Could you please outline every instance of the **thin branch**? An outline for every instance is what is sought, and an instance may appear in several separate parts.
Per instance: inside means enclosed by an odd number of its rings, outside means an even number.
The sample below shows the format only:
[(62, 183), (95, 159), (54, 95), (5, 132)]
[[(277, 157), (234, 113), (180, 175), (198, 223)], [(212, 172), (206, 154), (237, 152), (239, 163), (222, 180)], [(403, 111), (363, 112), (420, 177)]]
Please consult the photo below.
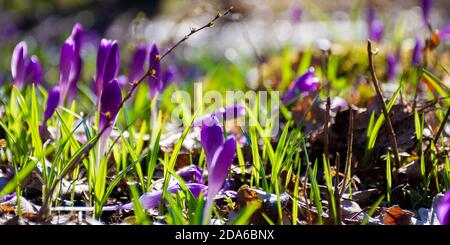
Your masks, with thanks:
[(443, 131), (445, 127), (445, 125), (447, 121), (450, 116), (450, 106), (447, 110), (447, 111), (439, 128), (435, 136), (434, 137), (433, 141), (429, 143), (424, 153), (425, 153), (426, 156), (429, 152), (431, 148), (431, 145), (436, 143), (439, 139), (439, 138)]
[(340, 192), (341, 197), (343, 195), (347, 184), (347, 179), (348, 175), (351, 171), (352, 165), (352, 155), (353, 135), (354, 121), (353, 110), (351, 107), (349, 110), (349, 126), (347, 134), (347, 151), (346, 164), (344, 176)]
[(381, 88), (380, 88), (378, 80), (375, 73), (372, 56), (376, 53), (372, 49), (372, 45), (370, 40), (368, 40), (367, 50), (368, 54), (369, 70), (371, 75), (371, 79), (376, 91), (379, 102), (380, 102), (385, 119), (387, 127), (390, 143), (393, 149), (394, 156), (394, 160), (397, 170), (400, 166), (400, 160), (399, 156), (397, 143), (395, 133), (392, 124), (383, 95)]

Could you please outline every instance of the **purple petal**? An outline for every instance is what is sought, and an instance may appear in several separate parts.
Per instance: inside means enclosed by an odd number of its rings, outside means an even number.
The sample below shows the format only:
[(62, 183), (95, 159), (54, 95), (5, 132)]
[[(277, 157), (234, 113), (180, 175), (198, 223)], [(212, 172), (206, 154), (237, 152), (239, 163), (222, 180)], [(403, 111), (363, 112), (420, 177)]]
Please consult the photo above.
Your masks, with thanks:
[(15, 193), (8, 194), (3, 197), (0, 199), (0, 203), (6, 202), (10, 200), (15, 197), (16, 197), (16, 193), (14, 192)]
[(317, 90), (318, 88), (319, 79), (315, 77), (314, 76), (314, 68), (311, 67), (308, 71), (296, 79), (291, 85), (283, 97), (283, 103), (285, 103), (289, 102), (295, 98), (301, 93), (304, 93)]
[(437, 206), (437, 210), (436, 211), (437, 217), (441, 225), (450, 225), (450, 191), (447, 191), (443, 198), (442, 198), (440, 202)]
[(27, 51), (27, 44), (23, 41), (19, 43), (18, 43), (14, 49), (12, 56), (11, 63), (11, 71), (13, 80), (15, 85), (20, 89), (22, 88), (25, 76), (26, 63)]
[(296, 4), (294, 4), (291, 8), (291, 22), (295, 24), (299, 23), (300, 22), (303, 11), (302, 7), (300, 5)]
[(130, 82), (134, 82), (142, 77), (144, 73), (144, 66), (146, 61), (147, 55), (147, 47), (141, 44), (136, 47), (136, 48), (134, 52), (130, 63), (129, 70), (129, 80)]
[(121, 89), (117, 79), (113, 79), (105, 85), (103, 89), (101, 97), (99, 127), (100, 130), (107, 125), (111, 128), (113, 127), (118, 113), (120, 108), (119, 107), (122, 101)]
[(53, 115), (60, 101), (60, 90), (58, 86), (54, 87), (50, 90), (47, 100), (46, 107), (44, 114), (44, 118), (43, 125), (45, 125), (45, 124), (49, 118)]
[(219, 122), (216, 117), (212, 116), (203, 122), (203, 126), (202, 126), (200, 138), (201, 144), (205, 152), (207, 163), (208, 170), (211, 165), (214, 155), (217, 149), (223, 144), (224, 140), (223, 135), (223, 131), (221, 126), (219, 126)]
[(386, 57), (386, 66), (387, 64), (386, 71), (387, 77), (389, 81), (395, 81), (397, 77), (398, 68), (398, 64), (394, 54), (392, 53), (388, 53)]
[(384, 26), (383, 22), (379, 19), (378, 19), (375, 8), (371, 5), (368, 9), (367, 19), (368, 29), (368, 35), (369, 39), (374, 40), (372, 41), (380, 42), (382, 38), (384, 30)]
[(194, 165), (190, 165), (188, 166), (183, 168), (177, 171), (177, 174), (186, 182), (194, 180), (199, 183), (204, 185), (204, 181), (202, 177), (203, 171), (198, 166)]
[(110, 50), (112, 42), (111, 40), (103, 39), (100, 42), (97, 55), (96, 68), (95, 88), (95, 92), (98, 98), (100, 98), (101, 93), (103, 86), (103, 74), (105, 66), (106, 59)]
[(422, 0), (422, 6), (421, 4), (422, 9), (423, 19), (425, 25), (428, 26), (430, 23), (430, 19), (429, 21), (430, 14), (432, 3), (432, 1), (430, 0)]
[(72, 65), (71, 70), (69, 81), (70, 84), (69, 89), (69, 97), (68, 99), (69, 103), (75, 99), (77, 91), (77, 84), (80, 78), (82, 70), (82, 66), (83, 62), (81, 56), (81, 50), (83, 33), (83, 29), (82, 24), (78, 23), (74, 25), (71, 36), (74, 42), (74, 57)]
[(420, 65), (422, 62), (422, 54), (424, 45), (422, 41), (419, 37), (416, 37), (416, 42), (415, 46), (413, 50), (412, 57), (412, 64), (416, 66)]
[[(143, 194), (139, 199), (143, 208), (148, 209), (155, 208), (160, 204), (162, 196), (162, 190), (157, 190), (159, 191), (154, 191)], [(205, 185), (196, 183), (187, 183), (186, 185), (187, 187), (191, 192), (195, 198), (199, 198), (198, 197), (202, 192), (205, 193), (207, 188)], [(169, 193), (174, 193), (174, 194), (182, 190), (180, 186), (178, 184), (168, 188)], [(119, 206), (118, 209), (133, 209), (133, 203), (129, 203), (122, 206)]]
[(229, 170), (235, 157), (236, 149), (236, 142), (234, 137), (230, 137), (230, 138), (226, 140), (224, 144), (219, 147), (214, 154), (214, 156), (210, 166), (208, 168), (208, 198), (215, 196), (221, 188), (225, 180), (228, 175)]
[(82, 60), (80, 55), (79, 54), (75, 54), (74, 62), (72, 65), (72, 67), (70, 77), (70, 84), (68, 94), (69, 95), (68, 102), (71, 103), (75, 98), (77, 93), (78, 87), (77, 89), (77, 84), (80, 78), (81, 74), (82, 64)]
[(160, 56), (158, 48), (155, 42), (153, 42), (150, 48), (149, 59), (149, 68), (151, 72), (149, 78), (150, 92), (150, 96), (153, 97), (157, 92), (161, 92), (162, 88), (162, 85), (160, 77)]
[(82, 25), (80, 23), (76, 23), (73, 28), (72, 31), (71, 37), (73, 38), (75, 45), (75, 53), (80, 53), (82, 43), (83, 29)]
[(67, 86), (68, 82), (69, 82), (69, 78), (72, 65), (74, 56), (74, 43), (72, 38), (68, 38), (64, 43), (61, 49), (60, 58), (60, 82), (62, 86)]
[(116, 77), (118, 72), (119, 64), (119, 50), (118, 46), (117, 41), (112, 41), (110, 50), (109, 50), (105, 63), (104, 71), (103, 76), (103, 86), (104, 88), (106, 83), (107, 83)]
[(36, 84), (40, 84), (43, 76), (43, 72), (37, 56), (33, 55), (28, 62), (28, 63), (26, 67), (26, 80), (31, 82), (32, 83)]

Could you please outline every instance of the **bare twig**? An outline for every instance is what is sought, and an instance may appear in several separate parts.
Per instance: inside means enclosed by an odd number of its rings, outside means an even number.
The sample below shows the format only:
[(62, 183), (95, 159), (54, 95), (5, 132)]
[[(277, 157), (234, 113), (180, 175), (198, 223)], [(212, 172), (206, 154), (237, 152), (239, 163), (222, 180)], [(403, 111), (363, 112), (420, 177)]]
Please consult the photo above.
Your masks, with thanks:
[(340, 191), (340, 195), (342, 196), (345, 190), (347, 183), (347, 178), (350, 171), (351, 173), (352, 163), (352, 155), (353, 135), (353, 129), (354, 125), (353, 124), (354, 122), (353, 111), (351, 107), (349, 110), (349, 126), (347, 134), (347, 148), (346, 165), (345, 169), (344, 178), (342, 182), (341, 190)]
[(392, 124), (383, 95), (381, 88), (380, 88), (378, 80), (375, 73), (372, 56), (375, 53), (372, 49), (372, 45), (370, 40), (368, 40), (367, 50), (368, 54), (369, 70), (371, 75), (371, 79), (376, 91), (379, 102), (380, 102), (385, 119), (387, 127), (390, 143), (393, 149), (394, 156), (394, 160), (397, 170), (400, 166), (400, 161), (396, 139), (395, 133)]

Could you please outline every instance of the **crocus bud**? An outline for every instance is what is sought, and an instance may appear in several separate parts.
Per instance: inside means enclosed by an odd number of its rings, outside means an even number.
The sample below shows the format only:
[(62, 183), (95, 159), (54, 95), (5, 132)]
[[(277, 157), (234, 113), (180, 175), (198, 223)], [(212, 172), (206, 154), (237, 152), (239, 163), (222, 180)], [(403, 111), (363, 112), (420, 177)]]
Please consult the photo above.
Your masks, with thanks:
[(157, 92), (161, 92), (162, 88), (162, 85), (160, 77), (160, 54), (157, 46), (155, 42), (154, 41), (151, 45), (150, 49), (149, 58), (149, 64), (150, 74), (149, 78), (150, 92), (150, 96), (153, 97)]
[(395, 81), (397, 77), (397, 75), (399, 71), (399, 67), (397, 59), (393, 53), (388, 53), (386, 57), (386, 75), (388, 80), (391, 81)]
[(129, 78), (128, 80), (132, 83), (136, 81), (142, 77), (144, 73), (144, 66), (146, 61), (147, 55), (147, 48), (145, 45), (139, 44), (134, 51), (130, 64), (129, 69)]
[(69, 95), (68, 99), (69, 103), (75, 99), (77, 91), (77, 84), (80, 78), (82, 70), (82, 64), (83, 62), (81, 56), (81, 51), (83, 31), (82, 24), (78, 23), (74, 25), (71, 36), (74, 42), (74, 54), (73, 63), (71, 69), (69, 81), (70, 85), (69, 86), (68, 96)]
[(296, 79), (294, 81), (285, 93), (282, 101), (283, 103), (287, 103), (291, 101), (297, 97), (300, 93), (305, 93), (317, 90), (318, 88), (319, 79), (316, 77), (314, 77), (314, 68), (311, 67), (308, 71)]
[(430, 25), (430, 15), (432, 3), (432, 0), (422, 0), (422, 5), (421, 3), (422, 10), (422, 14), (423, 20), (425, 25), (428, 26)]
[(13, 81), (15, 86), (21, 89), (23, 85), (25, 77), (26, 64), (27, 52), (27, 44), (23, 41), (19, 43), (18, 43), (14, 49), (11, 61), (11, 70)]
[(233, 161), (235, 157), (236, 149), (236, 142), (234, 137), (230, 137), (224, 143), (222, 129), (218, 124), (218, 120), (214, 116), (205, 121), (201, 131), (201, 143), (204, 149), (207, 160), (208, 178), (208, 190), (207, 199), (204, 211), (204, 221), (209, 223), (209, 215), (213, 202), (214, 198), (223, 185)]
[(105, 85), (107, 83), (116, 77), (118, 71), (119, 65), (119, 51), (117, 41), (113, 40), (102, 39), (99, 46), (97, 57), (96, 73), (95, 86), (95, 92), (98, 98), (100, 98)]
[(103, 155), (107, 140), (111, 133), (117, 117), (122, 101), (121, 89), (117, 79), (112, 79), (110, 82), (106, 83), (103, 89), (100, 102), (100, 113), (98, 126), (100, 131), (105, 130), (102, 135), (99, 141), (100, 146), (99, 157)]
[(296, 24), (300, 22), (303, 11), (302, 7), (300, 5), (296, 4), (294, 4), (291, 8), (291, 22), (294, 24)]
[(48, 95), (45, 112), (44, 113), (44, 119), (43, 123), (45, 126), (45, 124), (50, 118), (54, 113), (59, 103), (60, 99), (60, 90), (58, 86), (54, 86), (50, 91)]
[(375, 8), (371, 6), (371, 7), (368, 8), (368, 17), (367, 15), (368, 21), (368, 35), (369, 39), (374, 40), (372, 41), (380, 42), (383, 36), (384, 30), (384, 25), (383, 23), (377, 16)]
[(203, 125), (201, 131), (200, 140), (206, 156), (207, 164), (208, 169), (211, 164), (212, 159), (217, 148), (223, 144), (224, 140), (222, 127), (220, 127), (218, 119), (213, 116), (208, 118), (203, 121)]
[(441, 225), (450, 225), (450, 191), (447, 191), (446, 193), (437, 206), (436, 211), (437, 217)]
[(178, 77), (177, 79), (178, 73), (177, 68), (174, 66), (172, 65), (168, 67), (167, 68), (162, 74), (161, 77), (162, 90), (164, 90), (169, 84), (178, 82)]
[(70, 85), (69, 83), (70, 75), (73, 63), (75, 53), (74, 55), (75, 44), (72, 38), (69, 37), (64, 43), (61, 49), (60, 58), (60, 86), (61, 94), (60, 103), (63, 104), (68, 91)]
[(208, 189), (207, 200), (205, 205), (204, 214), (204, 221), (209, 221), (209, 216), (210, 210), (212, 206), (214, 198), (219, 192), (223, 185), (230, 169), (233, 161), (235, 157), (236, 149), (236, 142), (234, 137), (230, 137), (230, 138), (226, 140), (224, 144), (218, 147), (214, 155), (209, 168), (208, 169)]
[(416, 41), (415, 46), (412, 53), (412, 64), (415, 66), (419, 66), (422, 62), (422, 56), (424, 45), (423, 41), (418, 37), (416, 37)]
[(26, 66), (26, 73), (25, 71), (26, 77), (26, 81), (36, 84), (40, 84), (43, 76), (43, 72), (38, 58), (34, 55), (29, 59), (29, 60)]

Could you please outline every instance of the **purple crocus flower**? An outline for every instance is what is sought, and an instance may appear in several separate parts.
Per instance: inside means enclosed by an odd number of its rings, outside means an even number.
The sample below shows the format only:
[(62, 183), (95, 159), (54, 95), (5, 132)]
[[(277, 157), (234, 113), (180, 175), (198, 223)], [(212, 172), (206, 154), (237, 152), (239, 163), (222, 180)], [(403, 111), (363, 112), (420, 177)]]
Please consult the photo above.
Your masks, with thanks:
[(437, 210), (436, 211), (437, 217), (441, 225), (450, 225), (450, 191), (447, 191), (443, 198), (442, 198), (440, 202), (437, 206)]
[(430, 15), (432, 3), (432, 0), (422, 0), (422, 5), (421, 3), (423, 19), (425, 25), (428, 26), (430, 25)]
[(295, 24), (299, 23), (300, 22), (303, 11), (302, 7), (300, 5), (296, 4), (294, 4), (291, 8), (291, 22)]
[(107, 83), (116, 77), (118, 72), (119, 64), (119, 50), (117, 41), (113, 40), (102, 39), (99, 46), (97, 58), (95, 86), (95, 92), (98, 99), (100, 98), (105, 85)]
[(99, 159), (103, 155), (108, 138), (112, 131), (114, 125), (122, 102), (122, 98), (121, 89), (117, 79), (112, 79), (110, 82), (106, 83), (104, 87), (101, 95), (100, 104), (100, 113), (98, 126), (100, 131), (106, 128), (100, 139), (99, 144)]
[(311, 67), (308, 71), (296, 79), (294, 81), (285, 93), (282, 101), (283, 103), (287, 103), (297, 97), (300, 93), (304, 93), (317, 90), (318, 88), (319, 79), (316, 77), (314, 77), (314, 68)]
[(75, 44), (72, 38), (70, 36), (64, 43), (61, 49), (60, 58), (60, 91), (61, 89), (60, 103), (63, 104), (66, 96), (67, 95), (70, 84), (70, 76), (72, 68), (74, 62), (73, 62), (75, 54), (74, 52), (75, 50)]
[(397, 77), (399, 70), (399, 66), (398, 61), (394, 54), (392, 53), (388, 53), (386, 57), (386, 69), (387, 79), (390, 81), (395, 81)]
[[(146, 209), (156, 208), (160, 203), (161, 202), (162, 194), (163, 194), (162, 190), (156, 190), (158, 191), (154, 191), (143, 194), (139, 199), (143, 208)], [(194, 197), (198, 198), (199, 195), (206, 192), (207, 188), (205, 185), (196, 183), (186, 183), (187, 188), (190, 190)], [(168, 192), (175, 194), (176, 193), (182, 190), (180, 186), (178, 184), (171, 186), (168, 188)], [(119, 209), (133, 209), (133, 203), (129, 203), (121, 206), (119, 206), (115, 209), (121, 210)]]
[(412, 57), (412, 64), (415, 66), (419, 66), (422, 62), (422, 56), (424, 45), (422, 40), (418, 37), (416, 37), (416, 41), (415, 46), (413, 50)]
[(43, 73), (42, 68), (37, 57), (38, 56), (33, 55), (29, 60), (26, 66), (25, 76), (25, 80), (35, 84), (40, 84), (43, 76)]
[(147, 49), (146, 45), (140, 44), (136, 47), (136, 48), (134, 52), (130, 63), (129, 70), (129, 76), (128, 80), (132, 83), (133, 83), (142, 77), (144, 73), (144, 66), (146, 62), (147, 54)]
[(212, 207), (214, 197), (215, 197), (222, 187), (227, 176), (232, 163), (235, 157), (236, 149), (236, 142), (234, 137), (230, 137), (224, 143), (223, 136), (223, 132), (216, 117), (212, 116), (210, 119), (205, 121), (201, 131), (201, 143), (204, 149), (207, 160), (208, 178), (208, 192), (204, 212), (204, 221), (209, 223), (209, 214)]
[(150, 92), (150, 96), (153, 97), (158, 91), (158, 93), (162, 91), (163, 87), (162, 82), (160, 76), (161, 76), (160, 71), (160, 54), (157, 46), (155, 42), (154, 41), (151, 45), (150, 49), (149, 58), (149, 68), (151, 72), (149, 78)]
[(57, 107), (60, 102), (60, 90), (58, 86), (56, 86), (51, 89), (48, 95), (47, 101), (46, 104), (46, 108), (44, 112), (44, 119), (40, 127), (41, 135), (45, 134), (44, 133), (44, 128), (46, 127), (46, 123), (54, 113)]
[(368, 16), (367, 14), (368, 22), (368, 35), (369, 39), (374, 40), (372, 41), (380, 42), (383, 36), (384, 29), (384, 25), (383, 23), (377, 16), (375, 8), (371, 5), (368, 9)]
[(27, 50), (27, 46), (26, 42), (22, 41), (22, 42), (18, 43), (14, 49), (11, 61), (11, 71), (14, 84), (17, 88), (22, 89), (24, 83), (26, 68)]
[(74, 100), (77, 92), (77, 84), (80, 78), (82, 70), (82, 65), (81, 50), (83, 33), (83, 29), (82, 24), (78, 23), (74, 25), (71, 36), (74, 42), (74, 53), (69, 81), (69, 92), (68, 90), (69, 96), (69, 103)]
[(203, 170), (197, 166), (192, 164), (177, 171), (177, 174), (185, 181), (190, 181), (194, 180), (199, 183), (204, 185), (204, 181), (202, 177), (203, 173)]

